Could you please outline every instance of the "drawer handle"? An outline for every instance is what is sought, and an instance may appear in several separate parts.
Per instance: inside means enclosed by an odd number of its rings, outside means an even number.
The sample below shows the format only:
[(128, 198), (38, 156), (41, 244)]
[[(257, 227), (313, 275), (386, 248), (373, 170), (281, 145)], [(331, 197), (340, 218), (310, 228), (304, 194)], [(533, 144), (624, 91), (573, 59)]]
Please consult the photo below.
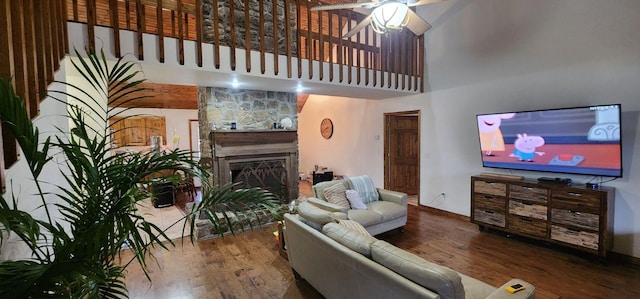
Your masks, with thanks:
[(525, 189), (530, 191), (535, 189), (531, 187), (524, 187)]
[(520, 220), (524, 222), (527, 222), (532, 223), (533, 221), (532, 219), (523, 217), (520, 217)]
[(569, 213), (576, 215), (581, 215), (581, 212), (578, 211), (568, 210)]
[(571, 192), (567, 192), (568, 195), (573, 196), (582, 196), (582, 194), (580, 193)]
[(494, 214), (494, 212), (492, 211), (484, 210), (485, 213), (490, 214)]
[(523, 205), (530, 206), (535, 205), (532, 203), (522, 202)]

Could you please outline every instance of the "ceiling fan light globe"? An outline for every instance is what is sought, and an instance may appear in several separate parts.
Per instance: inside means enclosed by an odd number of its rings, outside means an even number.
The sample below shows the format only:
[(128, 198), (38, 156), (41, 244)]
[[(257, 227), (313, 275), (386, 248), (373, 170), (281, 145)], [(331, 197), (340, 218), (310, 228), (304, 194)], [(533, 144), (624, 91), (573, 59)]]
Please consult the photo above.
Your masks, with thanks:
[(395, 2), (387, 2), (382, 5), (374, 9), (372, 13), (372, 27), (376, 32), (381, 33), (386, 33), (388, 29), (393, 29), (397, 30), (405, 27), (408, 21), (408, 7), (406, 4)]

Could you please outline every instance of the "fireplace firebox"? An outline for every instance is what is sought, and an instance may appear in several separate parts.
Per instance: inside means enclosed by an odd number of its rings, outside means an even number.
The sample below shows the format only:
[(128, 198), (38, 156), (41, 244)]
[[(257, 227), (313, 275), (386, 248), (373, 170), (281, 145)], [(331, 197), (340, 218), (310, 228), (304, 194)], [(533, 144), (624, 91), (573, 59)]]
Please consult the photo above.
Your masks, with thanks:
[(262, 131), (248, 130), (235, 130), (231, 131), (211, 131), (213, 155), (212, 171), (214, 175), (214, 183), (223, 184), (232, 182), (237, 183), (239, 188), (249, 188), (258, 187), (268, 190), (279, 198), (282, 203), (286, 203), (298, 197), (298, 154), (297, 131), (291, 130), (266, 130)]

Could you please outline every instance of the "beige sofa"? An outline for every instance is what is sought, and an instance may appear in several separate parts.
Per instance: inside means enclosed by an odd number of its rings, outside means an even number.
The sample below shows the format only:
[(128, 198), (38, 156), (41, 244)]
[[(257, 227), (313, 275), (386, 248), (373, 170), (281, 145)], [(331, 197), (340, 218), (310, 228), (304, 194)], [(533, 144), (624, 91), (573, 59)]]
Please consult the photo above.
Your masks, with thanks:
[(307, 201), (325, 210), (332, 212), (344, 213), (348, 219), (356, 221), (365, 227), (370, 234), (375, 235), (405, 226), (407, 221), (407, 195), (404, 193), (377, 188), (379, 196), (378, 201), (371, 202), (366, 204), (367, 210), (346, 209), (336, 205), (327, 201), (324, 195), (324, 189), (335, 184), (343, 184), (346, 189), (353, 189), (353, 187), (348, 179), (344, 180), (338, 180), (321, 182), (312, 186), (313, 198), (308, 198)]
[[(385, 242), (333, 222), (321, 223), (334, 217), (330, 214), (316, 213), (316, 215), (305, 214), (304, 224), (299, 215), (285, 214), (285, 230), (284, 235), (289, 262), (297, 279), (303, 278), (326, 298), (448, 298), (460, 299), (465, 298), (513, 299), (535, 298), (535, 287), (525, 281), (514, 279), (497, 288), (475, 279), (456, 272), (448, 268), (434, 264)], [(516, 283), (524, 285), (526, 289), (511, 295), (503, 288)], [(310, 221), (321, 221), (316, 225), (321, 225), (322, 233), (305, 223)]]

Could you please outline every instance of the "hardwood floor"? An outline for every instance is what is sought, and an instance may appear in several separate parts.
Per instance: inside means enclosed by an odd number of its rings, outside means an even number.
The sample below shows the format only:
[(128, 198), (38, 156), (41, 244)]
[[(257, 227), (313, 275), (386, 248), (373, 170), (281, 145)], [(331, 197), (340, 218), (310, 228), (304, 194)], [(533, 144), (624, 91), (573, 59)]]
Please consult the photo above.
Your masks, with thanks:
[[(640, 298), (640, 268), (611, 261), (605, 262), (571, 251), (535, 244), (519, 239), (507, 237), (493, 233), (480, 233), (477, 226), (459, 217), (444, 215), (412, 206), (409, 210), (409, 220), (404, 232), (389, 232), (378, 237), (436, 263), (441, 264), (495, 286), (499, 286), (514, 276), (536, 285), (539, 298)], [(272, 233), (277, 228), (274, 226), (220, 239), (199, 242), (192, 246), (186, 239), (183, 247), (178, 241), (177, 246), (169, 251), (154, 249), (160, 269), (150, 261), (153, 284), (149, 284), (137, 265), (131, 265), (126, 276), (131, 298), (323, 298), (308, 283), (295, 281), (286, 260), (280, 257)], [(124, 261), (131, 257), (130, 252), (123, 250)]]

